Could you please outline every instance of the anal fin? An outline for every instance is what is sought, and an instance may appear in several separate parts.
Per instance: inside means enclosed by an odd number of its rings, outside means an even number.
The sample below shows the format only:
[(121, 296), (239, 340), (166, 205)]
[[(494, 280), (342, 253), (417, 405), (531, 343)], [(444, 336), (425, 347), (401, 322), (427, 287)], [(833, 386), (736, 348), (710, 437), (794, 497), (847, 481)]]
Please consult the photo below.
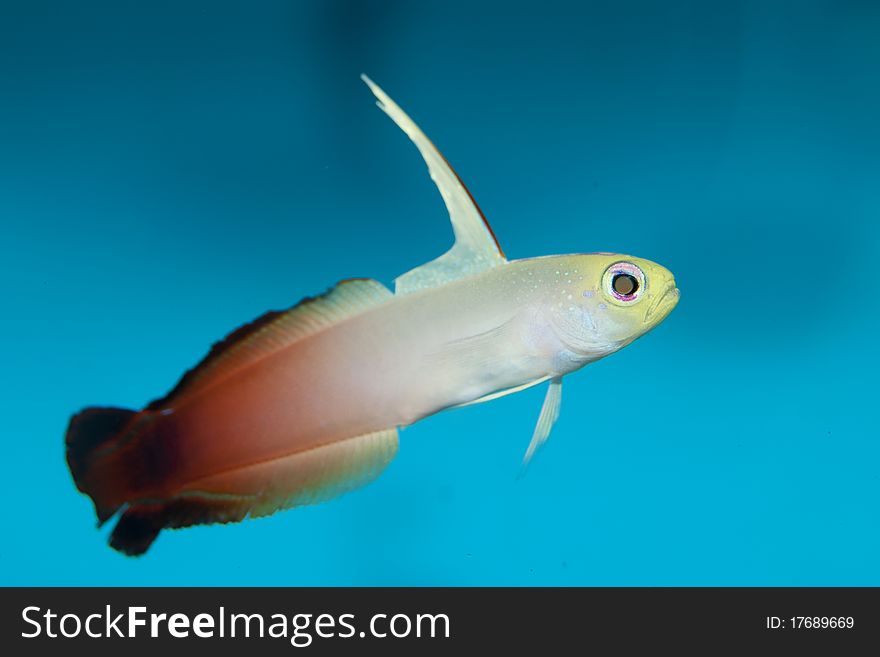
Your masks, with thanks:
[(131, 556), (143, 554), (163, 529), (171, 529), (203, 524), (238, 522), (248, 517), (262, 517), (283, 509), (326, 501), (371, 482), (387, 467), (398, 451), (398, 430), (393, 428), (331, 443), (200, 479), (189, 484), (170, 500), (145, 500), (129, 504), (116, 525), (110, 539), (111, 547)]
[(252, 500), (248, 510), (249, 517), (265, 516), (284, 509), (326, 501), (367, 484), (377, 478), (397, 454), (399, 442), (397, 429), (393, 428), (330, 443), (199, 480), (187, 485), (182, 494), (189, 496), (206, 495), (215, 499), (222, 496), (235, 496)]

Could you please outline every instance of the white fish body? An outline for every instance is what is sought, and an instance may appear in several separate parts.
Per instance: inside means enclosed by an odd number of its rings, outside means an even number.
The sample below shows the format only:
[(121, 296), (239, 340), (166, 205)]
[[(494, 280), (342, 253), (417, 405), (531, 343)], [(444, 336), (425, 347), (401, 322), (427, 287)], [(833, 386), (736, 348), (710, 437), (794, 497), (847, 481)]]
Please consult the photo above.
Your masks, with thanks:
[(679, 295), (670, 271), (645, 259), (606, 253), (573, 254), (508, 261), (471, 195), (443, 157), (407, 115), (375, 84), (364, 77), (383, 109), (417, 145), (449, 211), (456, 242), (446, 254), (397, 278), (394, 293), (368, 278), (345, 280), (330, 292), (281, 313), (271, 313), (228, 336), (165, 397), (138, 411), (90, 407), (72, 418), (67, 437), (68, 463), (78, 487), (92, 497), (101, 523), (121, 511), (110, 545), (128, 554), (142, 554), (163, 528), (239, 520), (298, 505), (322, 501), (370, 481), (386, 467), (398, 449), (398, 429), (446, 408), (487, 401), (549, 380), (548, 392), (524, 460), (525, 464), (547, 439), (560, 411), (562, 379), (566, 374), (622, 348), (658, 324), (676, 305)]

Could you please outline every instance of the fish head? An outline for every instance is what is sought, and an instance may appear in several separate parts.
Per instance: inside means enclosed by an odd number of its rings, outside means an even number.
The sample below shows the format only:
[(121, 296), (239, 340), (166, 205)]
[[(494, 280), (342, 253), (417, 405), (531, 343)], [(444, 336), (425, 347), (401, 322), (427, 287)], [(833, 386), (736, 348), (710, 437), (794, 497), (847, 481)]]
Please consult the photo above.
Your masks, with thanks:
[(652, 261), (627, 255), (604, 253), (592, 253), (558, 257), (551, 267), (553, 284), (549, 288), (544, 305), (556, 335), (567, 348), (587, 361), (613, 353), (649, 331), (665, 319), (678, 303), (679, 293), (674, 277), (668, 269)]

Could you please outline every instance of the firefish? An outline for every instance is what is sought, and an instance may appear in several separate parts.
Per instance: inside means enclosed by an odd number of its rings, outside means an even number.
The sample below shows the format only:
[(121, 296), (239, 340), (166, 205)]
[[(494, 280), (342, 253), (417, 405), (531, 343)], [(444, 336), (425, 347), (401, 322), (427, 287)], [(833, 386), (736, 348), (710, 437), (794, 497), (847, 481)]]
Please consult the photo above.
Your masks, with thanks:
[(398, 430), (444, 409), (484, 402), (546, 382), (549, 386), (523, 463), (546, 441), (559, 414), (563, 376), (623, 348), (658, 325), (677, 304), (679, 294), (673, 275), (664, 267), (642, 258), (610, 253), (581, 253), (508, 260), (475, 200), (451, 166), (409, 116), (374, 82), (362, 75), (380, 107), (413, 142), (421, 154), (449, 212), (455, 243), (445, 254), (396, 278), (393, 291), (370, 278), (347, 278), (322, 295), (306, 299), (287, 310), (268, 313), (230, 333), (166, 395), (138, 411), (105, 407), (88, 407), (71, 418), (65, 438), (67, 463), (77, 488), (93, 500), (99, 525), (118, 516), (108, 543), (127, 556), (144, 554), (163, 529), (203, 524), (236, 522), (297, 506), (324, 501), (373, 481), (390, 463), (398, 451)]

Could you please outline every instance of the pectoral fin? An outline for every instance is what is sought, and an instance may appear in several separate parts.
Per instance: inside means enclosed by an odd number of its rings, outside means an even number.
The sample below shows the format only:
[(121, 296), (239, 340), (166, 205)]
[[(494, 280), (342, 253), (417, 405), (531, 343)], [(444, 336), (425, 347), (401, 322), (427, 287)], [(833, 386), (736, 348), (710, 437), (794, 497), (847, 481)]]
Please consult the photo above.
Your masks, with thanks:
[(366, 76), (362, 74), (363, 79), (377, 98), (377, 104), (412, 140), (422, 155), (448, 209), (456, 241), (452, 248), (440, 257), (396, 278), (395, 294), (406, 294), (422, 289), (434, 287), (490, 268), (507, 261), (486, 219), (462, 181), (436, 147), (410, 118), (382, 89)]
[(520, 477), (524, 473), (530, 461), (536, 452), (548, 438), (552, 428), (559, 416), (561, 403), (562, 377), (557, 377), (552, 379), (549, 385), (533, 435), (524, 457)]

